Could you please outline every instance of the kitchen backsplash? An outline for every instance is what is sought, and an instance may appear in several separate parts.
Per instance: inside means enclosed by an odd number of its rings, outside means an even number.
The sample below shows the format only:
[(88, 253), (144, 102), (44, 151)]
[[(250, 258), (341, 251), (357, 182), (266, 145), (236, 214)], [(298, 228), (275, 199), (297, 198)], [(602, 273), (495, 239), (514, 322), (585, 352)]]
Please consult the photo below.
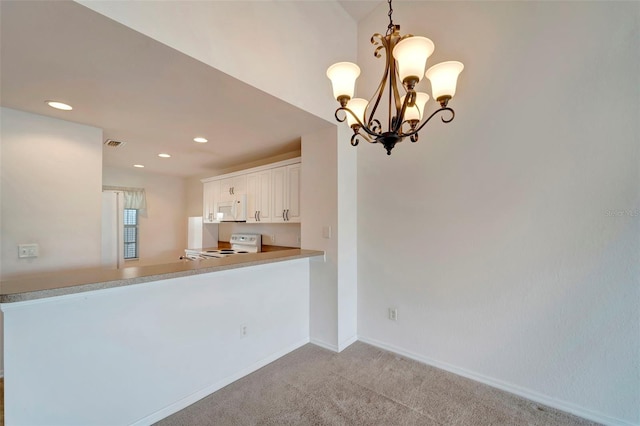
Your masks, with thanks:
[(301, 230), (300, 223), (277, 223), (261, 224), (233, 223), (229, 222), (217, 225), (219, 234), (218, 237), (219, 240), (228, 242), (232, 233), (258, 233), (262, 235), (262, 244), (267, 245), (273, 245), (299, 248), (301, 246), (300, 241)]

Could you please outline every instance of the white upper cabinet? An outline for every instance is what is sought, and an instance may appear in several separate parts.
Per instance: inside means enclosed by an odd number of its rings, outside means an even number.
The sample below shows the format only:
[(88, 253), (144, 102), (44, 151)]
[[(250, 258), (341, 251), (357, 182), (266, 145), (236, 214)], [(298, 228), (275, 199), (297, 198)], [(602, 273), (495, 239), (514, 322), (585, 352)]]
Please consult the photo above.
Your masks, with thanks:
[(272, 193), (271, 186), (272, 170), (266, 170), (253, 173), (247, 175), (247, 223), (267, 222), (271, 222), (272, 218)]
[(228, 201), (235, 200), (238, 195), (246, 194), (247, 186), (247, 175), (241, 175), (220, 180), (218, 201)]
[(203, 214), (205, 223), (216, 223), (215, 216), (216, 203), (235, 200), (237, 196), (247, 194), (247, 223), (300, 222), (300, 181), (301, 163), (300, 158), (295, 158), (230, 174), (204, 179)]
[(279, 167), (272, 170), (272, 183), (273, 193), (272, 197), (273, 203), (273, 218), (272, 222), (301, 222), (300, 209), (300, 163), (286, 166)]

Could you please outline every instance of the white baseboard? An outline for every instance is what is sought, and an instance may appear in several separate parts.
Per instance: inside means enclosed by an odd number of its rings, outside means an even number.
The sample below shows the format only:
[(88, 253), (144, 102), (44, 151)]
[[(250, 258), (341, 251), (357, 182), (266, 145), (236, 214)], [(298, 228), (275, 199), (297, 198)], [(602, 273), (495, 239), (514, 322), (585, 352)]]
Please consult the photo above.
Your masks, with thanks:
[(449, 364), (434, 360), (429, 358), (380, 341), (362, 336), (358, 336), (358, 340), (363, 342), (397, 354), (452, 373), (508, 392), (545, 405), (554, 408), (570, 413), (588, 420), (594, 421), (609, 426), (640, 426), (640, 424), (633, 423), (584, 408), (575, 404), (549, 397), (540, 393), (460, 368)]
[(225, 378), (182, 399), (160, 410), (133, 423), (132, 426), (137, 426), (150, 425), (159, 421), (181, 410), (205, 397), (243, 377), (255, 371), (302, 346), (308, 343), (310, 339), (306, 338), (253, 364), (246, 368), (241, 370), (234, 374)]
[(345, 349), (358, 340), (358, 336), (354, 335), (338, 345), (331, 344), (317, 339), (311, 338), (310, 343), (321, 347), (328, 350), (338, 353)]
[(358, 341), (358, 337), (357, 335), (353, 335), (353, 336), (338, 344), (338, 352), (341, 352), (348, 347), (357, 341)]
[(338, 347), (338, 346), (331, 344), (325, 342), (317, 339), (311, 338), (310, 343), (331, 351), (335, 352), (339, 352)]

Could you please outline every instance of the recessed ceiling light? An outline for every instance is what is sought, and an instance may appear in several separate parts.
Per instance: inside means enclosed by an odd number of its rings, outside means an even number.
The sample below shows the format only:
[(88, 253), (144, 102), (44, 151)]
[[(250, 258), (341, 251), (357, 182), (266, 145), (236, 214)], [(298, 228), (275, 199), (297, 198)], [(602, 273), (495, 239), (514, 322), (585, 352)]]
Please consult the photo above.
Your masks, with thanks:
[(61, 102), (49, 100), (45, 101), (45, 103), (51, 107), (54, 108), (68, 111), (74, 109), (69, 105)]
[(169, 158), (172, 156), (169, 154), (165, 153), (161, 153), (157, 155), (160, 157), (165, 158)]
[(201, 143), (205, 143), (209, 141), (205, 138), (201, 137), (197, 137), (193, 139), (196, 142)]
[(132, 167), (140, 168), (144, 168), (145, 166), (140, 164), (136, 164)]

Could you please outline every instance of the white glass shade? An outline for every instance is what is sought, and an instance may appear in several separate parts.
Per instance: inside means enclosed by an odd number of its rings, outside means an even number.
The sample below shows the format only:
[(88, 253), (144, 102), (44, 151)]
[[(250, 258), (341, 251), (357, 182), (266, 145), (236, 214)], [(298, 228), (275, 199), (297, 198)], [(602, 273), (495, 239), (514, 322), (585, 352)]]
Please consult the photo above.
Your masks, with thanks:
[(354, 95), (355, 81), (360, 74), (360, 69), (356, 64), (348, 62), (341, 62), (334, 64), (327, 69), (327, 76), (332, 82), (334, 98), (338, 99), (343, 96), (347, 96), (351, 99)]
[(432, 88), (432, 95), (435, 100), (443, 96), (448, 96), (452, 97), (455, 95), (458, 76), (465, 66), (462, 63), (457, 61), (449, 61), (437, 64), (431, 67), (427, 70), (425, 75), (430, 80)]
[[(426, 102), (429, 100), (429, 94), (422, 92), (416, 92), (416, 98), (414, 106), (411, 107), (407, 106), (404, 117), (404, 121), (411, 120), (415, 120), (419, 121), (422, 119)], [(404, 102), (406, 95), (401, 97), (401, 103), (405, 103)]]
[(413, 77), (420, 81), (424, 75), (427, 59), (433, 52), (435, 48), (434, 43), (429, 39), (424, 37), (415, 36), (406, 38), (398, 43), (393, 50), (393, 55), (397, 63), (400, 80), (404, 82), (405, 78), (409, 77)]
[[(365, 112), (368, 104), (367, 100), (360, 98), (353, 98), (347, 103), (347, 107), (358, 117), (362, 124), (365, 124)], [(347, 122), (350, 127), (358, 124), (354, 117), (350, 113), (346, 112)]]

